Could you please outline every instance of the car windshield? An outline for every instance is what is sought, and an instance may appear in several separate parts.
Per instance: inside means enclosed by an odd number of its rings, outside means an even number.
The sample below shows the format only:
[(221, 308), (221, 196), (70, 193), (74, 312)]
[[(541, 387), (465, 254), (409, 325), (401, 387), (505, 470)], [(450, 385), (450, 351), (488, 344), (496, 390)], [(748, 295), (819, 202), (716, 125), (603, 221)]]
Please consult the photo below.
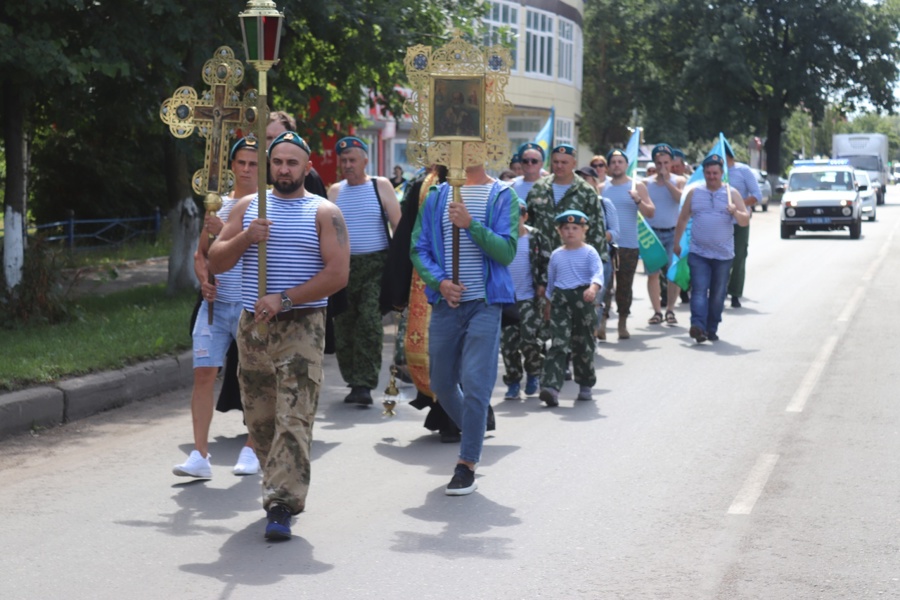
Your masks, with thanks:
[(846, 191), (853, 190), (853, 179), (848, 171), (817, 171), (813, 172), (791, 173), (788, 187), (790, 191), (818, 190), (821, 191)]
[(860, 172), (855, 172), (855, 176), (859, 185), (863, 185), (868, 186), (869, 182), (868, 174), (863, 171), (858, 171)]
[(841, 157), (848, 159), (854, 169), (869, 171), (880, 171), (878, 156), (864, 155), (859, 156), (851, 156)]

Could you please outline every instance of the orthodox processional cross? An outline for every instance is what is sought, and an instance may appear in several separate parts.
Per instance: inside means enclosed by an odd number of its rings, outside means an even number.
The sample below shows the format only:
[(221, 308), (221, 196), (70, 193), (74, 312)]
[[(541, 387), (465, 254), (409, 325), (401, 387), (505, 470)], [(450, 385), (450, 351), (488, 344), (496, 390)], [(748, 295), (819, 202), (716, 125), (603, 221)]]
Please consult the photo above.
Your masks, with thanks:
[[(461, 202), (460, 188), (465, 182), (465, 167), (480, 165), (501, 169), (508, 163), (509, 143), (502, 117), (511, 111), (512, 104), (506, 100), (504, 91), (510, 75), (511, 56), (509, 50), (500, 46), (480, 48), (463, 40), (458, 30), (447, 44), (438, 48), (419, 45), (408, 48), (405, 62), (406, 72), (413, 92), (404, 105), (412, 121), (407, 154), (410, 164), (425, 167), (440, 165), (448, 167), (448, 182), (453, 188), (453, 202)], [(459, 229), (453, 226), (453, 282), (459, 283)]]
[[(243, 79), (245, 71), (243, 64), (236, 59), (231, 48), (222, 45), (204, 65), (202, 73), (203, 81), (211, 87), (200, 96), (192, 87), (184, 86), (177, 89), (173, 95), (161, 104), (160, 117), (176, 138), (187, 138), (197, 129), (201, 137), (205, 137), (207, 141), (203, 168), (196, 171), (192, 178), (192, 187), (195, 193), (204, 197), (204, 205), (208, 212), (214, 215), (222, 206), (221, 196), (233, 190), (235, 179), (234, 174), (228, 167), (229, 143), (237, 134), (238, 128), (247, 129), (258, 120), (257, 95), (256, 90), (249, 90), (242, 100), (235, 88)], [(209, 323), (213, 321), (213, 305), (210, 301), (209, 312)]]

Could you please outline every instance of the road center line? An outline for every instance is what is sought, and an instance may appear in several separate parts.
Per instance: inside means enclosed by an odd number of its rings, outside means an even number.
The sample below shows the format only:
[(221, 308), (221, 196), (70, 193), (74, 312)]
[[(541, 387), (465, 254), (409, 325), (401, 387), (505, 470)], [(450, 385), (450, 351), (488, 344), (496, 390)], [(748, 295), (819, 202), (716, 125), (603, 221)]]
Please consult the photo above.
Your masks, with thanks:
[(728, 510), (728, 514), (750, 514), (767, 483), (779, 458), (778, 454), (761, 454), (747, 477), (742, 487)]
[(786, 408), (786, 412), (802, 412), (809, 397), (816, 385), (836, 346), (839, 339), (839, 334), (832, 334), (825, 342), (816, 358), (810, 366), (800, 385), (795, 392), (791, 400)]

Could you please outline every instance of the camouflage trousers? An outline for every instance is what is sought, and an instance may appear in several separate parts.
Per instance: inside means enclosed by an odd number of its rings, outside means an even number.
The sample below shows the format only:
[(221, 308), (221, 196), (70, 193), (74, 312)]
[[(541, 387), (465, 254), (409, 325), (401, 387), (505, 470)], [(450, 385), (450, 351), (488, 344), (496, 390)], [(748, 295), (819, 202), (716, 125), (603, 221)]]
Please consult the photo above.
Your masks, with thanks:
[(323, 375), (322, 365), (325, 335), (325, 308), (315, 310), (293, 321), (268, 323), (264, 334), (254, 322), (252, 314), (246, 311), (242, 313), (238, 329), (239, 368), (238, 373), (245, 420), (263, 471), (263, 506), (267, 509), (274, 501), (289, 508), (294, 515), (303, 511), (310, 481), (310, 452), (312, 432)]
[[(632, 290), (634, 277), (636, 272), (639, 258), (639, 250), (635, 248), (617, 248), (618, 266), (615, 272), (615, 296), (618, 315), (626, 318), (630, 313), (633, 296)], [(605, 316), (608, 317), (612, 299), (613, 287), (609, 282), (604, 286), (605, 290), (604, 294)]]
[(335, 352), (341, 376), (348, 385), (372, 389), (377, 388), (381, 363), (384, 331), (379, 303), (382, 275), (385, 265), (387, 253), (383, 251), (369, 254), (352, 255), (350, 261), (350, 271), (347, 291), (349, 307), (344, 312), (335, 318)]
[(549, 328), (551, 344), (545, 360), (541, 382), (543, 387), (548, 387), (558, 390), (562, 387), (567, 360), (567, 354), (571, 352), (572, 358), (574, 382), (584, 386), (593, 386), (596, 382), (596, 374), (594, 368), (594, 358), (595, 342), (593, 334), (597, 317), (593, 303), (584, 301), (583, 294), (587, 286), (581, 286), (574, 289), (554, 289), (551, 301), (551, 311)]
[(520, 318), (520, 323), (503, 327), (501, 335), (501, 353), (505, 367), (504, 384), (509, 385), (521, 382), (524, 362), (524, 372), (530, 375), (540, 376), (543, 367), (544, 359), (544, 341), (546, 337), (542, 311), (544, 299), (536, 297), (531, 299), (517, 301), (517, 306)]

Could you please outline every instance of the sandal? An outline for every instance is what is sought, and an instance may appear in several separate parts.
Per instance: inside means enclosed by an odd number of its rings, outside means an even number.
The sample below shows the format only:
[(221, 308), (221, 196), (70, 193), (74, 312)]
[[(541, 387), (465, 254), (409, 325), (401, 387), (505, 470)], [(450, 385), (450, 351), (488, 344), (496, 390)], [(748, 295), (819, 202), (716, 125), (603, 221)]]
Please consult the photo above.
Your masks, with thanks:
[(663, 320), (663, 316), (661, 312), (656, 312), (651, 318), (648, 322), (649, 324), (654, 325), (661, 324)]
[(677, 320), (673, 311), (667, 311), (665, 315), (665, 322), (668, 324), (672, 325), (677, 324)]

